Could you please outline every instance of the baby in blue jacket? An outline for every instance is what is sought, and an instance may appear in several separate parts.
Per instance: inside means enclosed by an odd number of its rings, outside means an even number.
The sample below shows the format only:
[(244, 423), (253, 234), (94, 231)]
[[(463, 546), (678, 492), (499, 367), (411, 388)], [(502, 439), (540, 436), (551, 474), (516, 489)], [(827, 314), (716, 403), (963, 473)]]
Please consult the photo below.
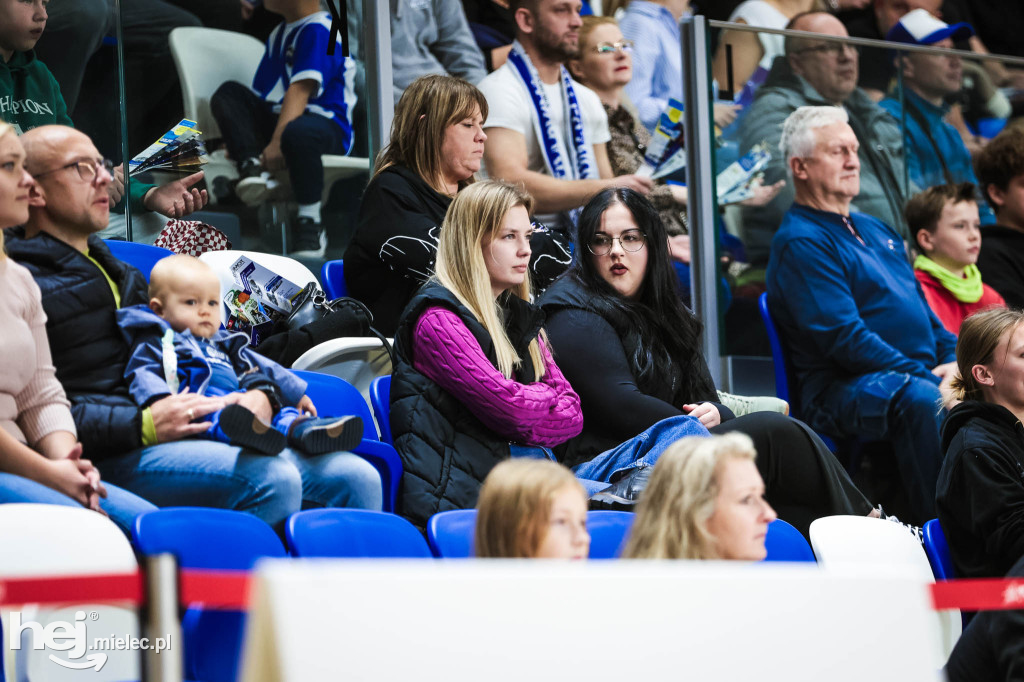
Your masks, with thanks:
[[(248, 448), (268, 455), (277, 454), (287, 446), (310, 455), (353, 449), (361, 440), (363, 425), (360, 417), (317, 418), (314, 405), (305, 394), (306, 383), (290, 371), (248, 348), (246, 334), (221, 329), (220, 283), (215, 273), (205, 263), (189, 255), (172, 255), (157, 262), (150, 275), (149, 304), (118, 309), (118, 323), (132, 350), (124, 373), (132, 397), (142, 409), (164, 396), (186, 390), (203, 395), (223, 397), (228, 404), (221, 411), (199, 418), (212, 422), (203, 437)], [(239, 402), (246, 391), (264, 391), (275, 413), (269, 425)]]

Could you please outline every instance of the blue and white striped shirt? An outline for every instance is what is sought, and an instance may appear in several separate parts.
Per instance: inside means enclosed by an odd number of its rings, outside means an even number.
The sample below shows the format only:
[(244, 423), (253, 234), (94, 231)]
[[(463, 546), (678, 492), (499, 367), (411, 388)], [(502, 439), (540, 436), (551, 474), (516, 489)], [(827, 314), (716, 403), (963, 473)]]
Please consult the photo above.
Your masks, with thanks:
[(278, 25), (269, 36), (264, 55), (254, 77), (252, 87), (253, 91), (272, 106), (274, 112), (279, 113), (286, 92), (291, 83), (308, 79), (315, 80), (319, 86), (308, 102), (305, 112), (323, 116), (336, 122), (344, 131), (344, 145), (346, 154), (351, 147), (352, 129), (352, 110), (357, 100), (354, 92), (355, 64), (354, 59), (343, 57), (340, 33), (336, 38), (334, 55), (327, 55), (332, 17), (329, 12), (321, 11), (291, 23)]

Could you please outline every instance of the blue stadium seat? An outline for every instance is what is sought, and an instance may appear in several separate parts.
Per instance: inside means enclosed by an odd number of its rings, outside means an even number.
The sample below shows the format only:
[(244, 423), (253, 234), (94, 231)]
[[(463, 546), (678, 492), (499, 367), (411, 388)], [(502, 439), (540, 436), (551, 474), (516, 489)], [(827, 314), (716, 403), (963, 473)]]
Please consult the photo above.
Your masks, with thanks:
[(587, 528), (591, 538), (589, 559), (611, 559), (618, 558), (634, 518), (633, 512), (603, 510), (596, 510), (587, 512)]
[(290, 553), (297, 557), (375, 558), (434, 558), (419, 531), (402, 517), (389, 513), (356, 509), (317, 509), (298, 512), (289, 517), (286, 526), (286, 540)]
[(937, 519), (932, 519), (923, 525), (923, 534), (925, 551), (932, 568), (936, 580), (951, 580), (955, 578), (955, 573), (948, 545), (942, 527)]
[(390, 393), (391, 375), (384, 375), (376, 378), (371, 382), (369, 392), (371, 405), (380, 433), (383, 442), (393, 445), (393, 439), (390, 426)]
[(464, 510), (453, 510), (435, 513), (429, 520), (427, 526), (427, 542), (434, 556), (441, 558), (469, 558), (474, 556), (473, 543), (477, 513), (474, 508)]
[(383, 488), (383, 510), (391, 512), (395, 511), (398, 495), (398, 488), (402, 473), (402, 465), (399, 456), (390, 444), (378, 440), (378, 436), (369, 407), (357, 389), (339, 377), (302, 370), (291, 370), (308, 383), (307, 394), (316, 406), (320, 416), (334, 416), (357, 415), (363, 420), (364, 428), (363, 441), (352, 451), (371, 463), (381, 475)]
[(107, 239), (105, 243), (115, 258), (130, 264), (139, 269), (148, 281), (152, 269), (156, 262), (169, 255), (173, 255), (172, 251), (160, 247), (139, 243)]
[(348, 296), (347, 287), (344, 278), (344, 268), (342, 259), (325, 261), (321, 269), (321, 275), (320, 279), (323, 285), (325, 293), (330, 300), (342, 297)]
[[(791, 409), (791, 416), (797, 419), (801, 419), (798, 403), (791, 394), (790, 387), (790, 380), (793, 375), (793, 371), (772, 317), (768, 304), (767, 293), (762, 293), (758, 299), (758, 307), (768, 336), (772, 354), (776, 392), (777, 397), (788, 402)], [(852, 473), (858, 468), (860, 463), (861, 445), (860, 441), (851, 441), (848, 470)], [(829, 436), (819, 433), (819, 436), (832, 453), (837, 453), (838, 449), (836, 442)]]
[(810, 545), (801, 533), (794, 527), (781, 519), (775, 519), (768, 527), (765, 543), (767, 554), (765, 561), (796, 562), (815, 562), (816, 558)]
[[(158, 510), (141, 515), (136, 519), (132, 532), (133, 545), (141, 554), (149, 556), (164, 553), (174, 554), (180, 568), (227, 570), (251, 570), (258, 559), (266, 557), (286, 557), (284, 549), (274, 531), (260, 519), (245, 513), (220, 509), (183, 507)], [(244, 612), (188, 608), (182, 620), (186, 674), (189, 679), (207, 682), (233, 682), (237, 677), (246, 616)]]

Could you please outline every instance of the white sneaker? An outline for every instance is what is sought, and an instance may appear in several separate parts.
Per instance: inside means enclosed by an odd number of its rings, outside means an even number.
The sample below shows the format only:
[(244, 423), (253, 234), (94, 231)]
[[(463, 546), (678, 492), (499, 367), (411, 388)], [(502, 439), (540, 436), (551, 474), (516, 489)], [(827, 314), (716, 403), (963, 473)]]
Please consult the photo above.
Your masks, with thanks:
[(261, 174), (241, 179), (236, 186), (235, 192), (238, 198), (248, 206), (252, 207), (257, 206), (264, 202), (270, 195), (274, 191), (279, 187), (280, 183), (276, 180), (272, 178), (269, 172), (263, 171)]
[(785, 415), (789, 415), (789, 404), (781, 399), (769, 396), (742, 396), (730, 394), (722, 391), (718, 391), (719, 402), (732, 411), (736, 417), (762, 411), (778, 412)]

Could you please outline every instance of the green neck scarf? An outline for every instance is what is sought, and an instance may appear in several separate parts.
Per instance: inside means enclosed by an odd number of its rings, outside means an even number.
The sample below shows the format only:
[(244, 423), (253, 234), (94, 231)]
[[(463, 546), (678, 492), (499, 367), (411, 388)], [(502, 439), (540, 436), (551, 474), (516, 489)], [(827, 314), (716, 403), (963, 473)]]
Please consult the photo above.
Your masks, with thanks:
[(973, 264), (966, 267), (964, 277), (960, 277), (923, 255), (918, 255), (913, 264), (914, 269), (921, 270), (935, 277), (943, 287), (950, 291), (957, 300), (966, 303), (975, 303), (982, 297), (983, 293), (981, 274), (977, 266)]

